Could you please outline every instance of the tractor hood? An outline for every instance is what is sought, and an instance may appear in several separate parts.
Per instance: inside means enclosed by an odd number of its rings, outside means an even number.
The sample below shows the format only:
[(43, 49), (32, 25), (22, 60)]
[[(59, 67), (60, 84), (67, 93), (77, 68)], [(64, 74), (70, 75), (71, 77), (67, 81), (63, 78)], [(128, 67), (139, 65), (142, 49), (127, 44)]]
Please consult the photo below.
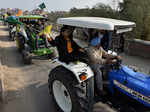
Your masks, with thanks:
[(113, 88), (114, 87), (121, 92), (142, 103), (146, 106), (150, 107), (150, 76), (147, 75), (139, 72), (135, 72), (131, 69), (126, 66), (122, 66), (119, 70), (114, 70), (111, 72), (110, 73), (111, 89), (112, 93), (114, 93)]
[(123, 66), (122, 69), (124, 72), (124, 74), (125, 72), (128, 76), (133, 77), (138, 80), (143, 81), (150, 84), (150, 76), (147, 75), (143, 73), (139, 72), (135, 72), (131, 69), (126, 66)]
[(122, 70), (126, 76), (127, 82), (129, 87), (133, 88), (134, 90), (136, 88), (139, 93), (144, 94), (146, 96), (150, 97), (150, 76), (147, 75), (143, 73), (139, 72), (135, 72), (131, 69), (125, 66), (124, 67), (123, 65)]

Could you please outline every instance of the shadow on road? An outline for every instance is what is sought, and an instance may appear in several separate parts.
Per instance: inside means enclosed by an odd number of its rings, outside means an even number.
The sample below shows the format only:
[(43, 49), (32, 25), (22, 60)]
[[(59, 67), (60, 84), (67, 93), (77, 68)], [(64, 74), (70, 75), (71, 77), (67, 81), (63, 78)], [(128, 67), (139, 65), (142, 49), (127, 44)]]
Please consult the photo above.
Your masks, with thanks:
[(0, 30), (6, 31), (10, 30), (6, 27), (1, 27)]
[(24, 65), (22, 61), (22, 57), (20, 53), (19, 55), (19, 52), (18, 52), (16, 47), (14, 46), (9, 46), (11, 47), (6, 47), (0, 48), (1, 52), (2, 57), (1, 55), (2, 66), (3, 65), (4, 65), (8, 67), (14, 68), (19, 67), (23, 67)]
[(11, 42), (9, 39), (9, 37), (5, 35), (0, 35), (0, 41), (5, 42)]
[[(48, 88), (48, 84), (39, 85), (41, 84), (39, 83), (34, 83), (36, 84), (32, 84), (26, 88), (25, 89), (25, 98), (27, 98), (26, 101), (27, 103), (33, 105), (34, 103), (34, 109), (36, 110), (35, 112), (56, 112), (55, 108), (55, 104), (52, 102), (52, 98), (49, 93)], [(33, 108), (32, 106), (31, 108)], [(35, 111), (31, 111), (33, 112)]]
[[(40, 82), (38, 82), (33, 84), (32, 84), (26, 87), (18, 93), (18, 91), (9, 91), (9, 93), (14, 94), (12, 99), (11, 100), (10, 98), (8, 103), (1, 106), (2, 107), (0, 111), (1, 112), (11, 112), (9, 111), (14, 112), (58, 112), (60, 111), (56, 111), (56, 107), (52, 100), (52, 98), (49, 93), (48, 88), (48, 84), (42, 84), (41, 86)], [(16, 98), (14, 98), (14, 95), (16, 95)], [(21, 95), (18, 95), (19, 94)]]

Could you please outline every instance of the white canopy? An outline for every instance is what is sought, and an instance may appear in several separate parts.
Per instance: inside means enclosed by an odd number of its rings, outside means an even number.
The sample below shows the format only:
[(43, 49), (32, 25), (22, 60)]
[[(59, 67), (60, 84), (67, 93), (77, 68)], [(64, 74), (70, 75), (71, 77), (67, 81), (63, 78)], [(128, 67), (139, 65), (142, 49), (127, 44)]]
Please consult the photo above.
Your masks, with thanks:
[[(136, 24), (133, 22), (126, 21), (113, 19), (108, 18), (94, 17), (69, 17), (67, 18), (59, 18), (57, 21), (58, 24), (68, 25), (73, 26), (87, 28), (102, 29), (107, 30), (111, 30), (111, 31), (115, 30), (119, 30), (123, 29), (123, 33), (124, 32), (132, 30), (132, 27), (135, 27)], [(120, 32), (121, 31), (117, 32), (120, 33)]]

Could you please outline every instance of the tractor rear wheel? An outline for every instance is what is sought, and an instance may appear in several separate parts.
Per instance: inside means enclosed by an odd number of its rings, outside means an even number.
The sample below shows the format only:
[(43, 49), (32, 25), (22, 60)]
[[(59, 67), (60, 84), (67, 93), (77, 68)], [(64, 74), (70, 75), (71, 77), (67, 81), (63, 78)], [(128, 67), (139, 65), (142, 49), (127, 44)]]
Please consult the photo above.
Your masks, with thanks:
[(22, 51), (22, 55), (24, 63), (25, 64), (31, 64), (32, 62), (32, 58), (29, 52), (25, 50)]
[(19, 36), (17, 36), (16, 39), (16, 44), (19, 52), (21, 52), (25, 49), (25, 45), (24, 38)]
[(91, 86), (95, 83), (93, 83), (93, 78), (89, 79), (86, 81), (80, 84), (76, 83), (76, 79), (73, 76), (72, 72), (71, 72), (68, 70), (67, 70), (61, 66), (59, 66), (54, 69), (53, 69), (49, 75), (49, 88), (50, 92), (52, 95), (53, 99), (56, 103), (60, 111), (61, 110), (63, 112), (91, 112), (93, 103), (94, 91), (94, 87)]
[(15, 40), (16, 32), (9, 32), (9, 36), (11, 41), (14, 41)]

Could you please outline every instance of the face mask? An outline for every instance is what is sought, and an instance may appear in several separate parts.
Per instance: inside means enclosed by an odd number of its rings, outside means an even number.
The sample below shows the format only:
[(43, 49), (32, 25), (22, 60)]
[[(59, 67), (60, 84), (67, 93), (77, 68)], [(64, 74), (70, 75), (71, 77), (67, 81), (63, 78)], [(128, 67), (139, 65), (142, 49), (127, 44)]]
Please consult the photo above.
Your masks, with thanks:
[(91, 40), (91, 45), (94, 46), (95, 46), (101, 43), (101, 39), (102, 39), (104, 35), (103, 34), (99, 34), (97, 38), (96, 36), (95, 38)]
[(99, 35), (100, 42), (98, 43), (100, 43), (104, 35), (103, 34), (99, 34)]
[(102, 39), (104, 35), (103, 34), (99, 34), (99, 38)]

